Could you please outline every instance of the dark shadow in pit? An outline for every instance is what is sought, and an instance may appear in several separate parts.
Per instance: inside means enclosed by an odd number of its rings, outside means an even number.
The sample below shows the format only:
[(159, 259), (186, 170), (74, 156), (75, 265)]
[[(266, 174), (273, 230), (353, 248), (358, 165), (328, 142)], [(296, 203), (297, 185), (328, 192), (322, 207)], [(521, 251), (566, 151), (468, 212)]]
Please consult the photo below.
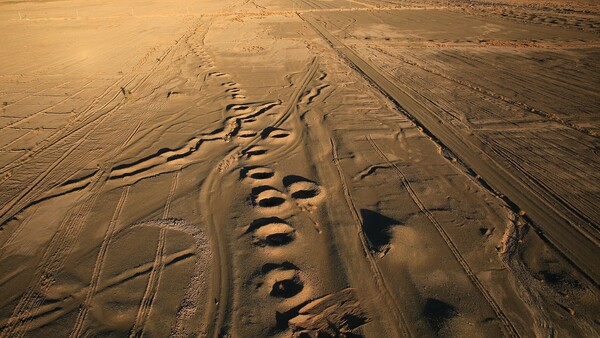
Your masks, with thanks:
[(276, 138), (283, 138), (288, 137), (290, 133), (284, 129), (272, 127), (267, 127), (261, 132), (261, 136), (264, 140), (265, 139), (269, 137)]
[(299, 190), (292, 193), (291, 196), (294, 199), (307, 199), (312, 198), (318, 195), (320, 190), (316, 189), (306, 189), (304, 190)]
[(289, 298), (294, 296), (301, 292), (304, 288), (304, 284), (298, 276), (294, 276), (293, 278), (281, 280), (274, 283), (270, 292), (270, 295), (277, 298)]
[(252, 196), (256, 197), (263, 192), (270, 190), (276, 191), (279, 192), (278, 190), (271, 186), (266, 185), (262, 185), (260, 186), (259, 186), (252, 188), (251, 192)]
[(264, 198), (259, 200), (257, 204), (261, 207), (265, 208), (269, 208), (276, 207), (282, 205), (286, 201), (284, 198), (280, 197), (267, 197), (269, 198)]
[(295, 236), (296, 235), (292, 232), (287, 232), (285, 233), (277, 233), (266, 236), (265, 240), (261, 243), (259, 243), (260, 246), (260, 244), (273, 247), (286, 245), (290, 243), (294, 240)]
[(273, 223), (281, 223), (288, 224), (283, 219), (276, 217), (270, 217), (266, 218), (260, 218), (253, 221), (252, 222), (246, 231), (246, 234), (254, 231), (262, 227), (263, 226)]
[(249, 177), (258, 180), (268, 179), (273, 177), (275, 174), (275, 172), (268, 168), (266, 168), (259, 166), (247, 166), (249, 167), (245, 167), (240, 170), (240, 179), (243, 179)]
[(392, 227), (401, 224), (398, 221), (370, 210), (366, 209), (361, 209), (362, 229), (367, 239), (372, 250), (378, 251), (382, 251), (386, 246), (390, 244), (392, 238), (391, 231)]
[(268, 179), (274, 176), (274, 172), (257, 172), (249, 175), (251, 178), (259, 180)]
[(448, 320), (458, 315), (458, 313), (455, 307), (452, 305), (437, 299), (431, 298), (427, 298), (423, 310), (423, 314), (427, 322), (432, 329), (438, 334), (446, 324)]
[(289, 175), (285, 177), (284, 177), (282, 181), (284, 185), (286, 188), (295, 183), (300, 182), (308, 182), (317, 184), (314, 181), (307, 179), (301, 176), (295, 175)]
[(267, 149), (258, 149), (254, 150), (246, 150), (244, 154), (250, 157), (255, 156), (262, 155), (267, 153)]

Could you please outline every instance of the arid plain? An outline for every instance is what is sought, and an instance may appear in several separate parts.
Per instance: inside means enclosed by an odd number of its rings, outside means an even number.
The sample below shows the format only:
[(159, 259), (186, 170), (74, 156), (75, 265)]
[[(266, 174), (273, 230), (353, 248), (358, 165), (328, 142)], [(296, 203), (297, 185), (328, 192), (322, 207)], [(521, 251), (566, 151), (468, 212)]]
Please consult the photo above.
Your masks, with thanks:
[(224, 0), (178, 1), (106, 0), (0, 1), (0, 337), (164, 336), (185, 337), (437, 337), (599, 337), (600, 221), (600, 6), (595, 0), (455, 0)]

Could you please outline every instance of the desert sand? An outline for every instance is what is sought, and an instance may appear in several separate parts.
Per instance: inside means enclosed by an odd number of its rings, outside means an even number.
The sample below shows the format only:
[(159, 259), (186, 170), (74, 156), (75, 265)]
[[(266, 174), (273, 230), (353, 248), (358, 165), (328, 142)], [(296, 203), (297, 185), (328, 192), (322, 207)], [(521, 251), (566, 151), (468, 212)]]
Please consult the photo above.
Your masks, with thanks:
[(595, 337), (599, 336), (600, 224), (600, 7), (596, 0), (203, 0), (199, 1), (83, 0), (34, 1), (0, 0), (0, 337), (291, 337)]

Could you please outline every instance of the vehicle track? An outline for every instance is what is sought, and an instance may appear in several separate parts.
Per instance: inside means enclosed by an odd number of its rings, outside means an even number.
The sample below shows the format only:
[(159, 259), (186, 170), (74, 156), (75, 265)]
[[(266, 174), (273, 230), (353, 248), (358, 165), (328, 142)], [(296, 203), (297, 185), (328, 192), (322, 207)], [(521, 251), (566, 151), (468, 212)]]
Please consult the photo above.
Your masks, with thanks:
[(130, 189), (129, 185), (121, 190), (123, 190), (111, 220), (108, 226), (103, 240), (100, 246), (100, 250), (97, 256), (88, 290), (84, 302), (80, 307), (73, 329), (70, 335), (71, 338), (80, 337), (91, 306), (92, 305), (92, 301), (98, 290), (99, 281), (105, 264), (106, 254), (114, 235), (116, 225), (128, 195)]
[[(223, 226), (218, 223), (213, 211), (220, 208), (213, 208), (213, 202), (212, 197), (216, 192), (221, 182), (221, 178), (219, 166), (215, 166), (208, 175), (201, 187), (200, 205), (206, 224), (210, 241), (213, 247), (213, 264), (211, 269), (212, 275), (212, 280), (208, 300), (214, 299), (214, 303), (210, 300), (205, 317), (205, 323), (206, 327), (203, 335), (207, 337), (219, 337), (221, 333), (221, 329), (225, 320), (227, 307), (230, 301), (231, 270), (230, 257)], [(232, 157), (237, 158), (238, 154), (238, 146), (225, 156), (224, 159)]]
[[(49, 167), (40, 174), (31, 182), (27, 182), (27, 188), (23, 189), (17, 196), (7, 202), (0, 210), (0, 225), (3, 224), (15, 214), (37, 199), (44, 190), (49, 188), (52, 181), (51, 177), (56, 179), (56, 175), (63, 176), (60, 172), (56, 172), (56, 168), (74, 151), (82, 145), (88, 138), (100, 125), (116, 111), (122, 107), (118, 105), (97, 116), (87, 125), (83, 124), (61, 136), (56, 142), (48, 144), (42, 147), (26, 158), (27, 161), (33, 159), (35, 154), (39, 154), (55, 145), (59, 148), (58, 142), (63, 140), (63, 146), (69, 147), (60, 153), (60, 157), (51, 163)], [(86, 153), (85, 156), (76, 159), (76, 163), (81, 163), (86, 164), (86, 159), (94, 157), (91, 153)], [(90, 128), (83, 135), (79, 136), (78, 133), (83, 132), (86, 128)], [(96, 111), (99, 111), (107, 107), (109, 103), (107, 103)], [(13, 167), (8, 169), (13, 169), (25, 163), (18, 163)], [(72, 142), (66, 138), (71, 136), (75, 139)], [(40, 188), (44, 182), (47, 186), (44, 189)], [(116, 94), (109, 102), (111, 102), (120, 94)]]
[[(35, 214), (35, 209), (26, 219), (19, 223), (17, 227), (10, 236), (4, 244), (0, 248), (0, 256), (2, 256), (4, 249), (14, 241), (32, 216)], [(120, 153), (123, 149), (127, 147), (131, 141), (133, 137), (138, 131), (143, 121), (140, 121), (133, 129), (127, 137), (125, 141), (116, 149), (114, 153), (116, 154)], [(84, 188), (97, 181), (104, 172), (98, 171), (90, 176), (85, 178), (86, 184), (82, 186)], [(50, 195), (51, 197), (63, 195), (61, 194)], [(37, 204), (37, 201), (31, 202)], [(25, 207), (25, 208), (29, 207), (31, 204)], [(112, 169), (112, 163), (111, 166)]]
[[(59, 245), (54, 245), (53, 242), (68, 243), (74, 243), (82, 228), (93, 205), (91, 201), (97, 199), (108, 177), (105, 172), (100, 170), (94, 176), (90, 178), (92, 198), (88, 198), (82, 207), (86, 209), (85, 213), (77, 212), (69, 213), (48, 246), (36, 273), (38, 282), (36, 286), (30, 286), (17, 306), (3, 331), (2, 336), (6, 332), (20, 336), (26, 333), (27, 327), (19, 322), (28, 323), (38, 315), (37, 311), (43, 300), (43, 290), (47, 290), (52, 285), (42, 279), (52, 278), (58, 274), (66, 257), (70, 251), (71, 244), (63, 248)], [(93, 296), (97, 292), (98, 278), (102, 268), (97, 262), (94, 271), (89, 292), (86, 297), (86, 302), (78, 315), (72, 336), (76, 336), (81, 329), (88, 312), (87, 307)], [(112, 219), (107, 232), (110, 236), (108, 240), (102, 243), (99, 258), (105, 254), (114, 230), (116, 219)], [(124, 142), (113, 153), (118, 153), (127, 146), (141, 125), (141, 120), (131, 131)], [(126, 197), (122, 196), (114, 216), (118, 217)], [(48, 270), (47, 265), (58, 265), (58, 269)], [(57, 260), (59, 263), (43, 262), (51, 259)], [(57, 252), (65, 251), (64, 255), (57, 254)], [(78, 227), (69, 226), (74, 222)], [(129, 190), (129, 187), (125, 187), (124, 193)], [(33, 277), (32, 284), (37, 279)], [(66, 238), (58, 239), (61, 235)]]
[[(21, 129), (15, 125), (17, 125), (36, 118), (39, 115), (48, 112), (57, 106), (67, 101), (77, 95), (83, 92), (83, 89), (81, 89), (64, 98), (60, 101), (19, 120), (8, 124), (0, 128), (0, 131), (11, 128), (14, 129)], [(28, 98), (37, 96), (35, 94), (31, 94), (19, 100), (20, 101)], [(64, 83), (51, 88), (49, 89), (54, 89), (65, 84), (69, 83), (70, 81)], [(12, 142), (2, 147), (2, 150), (6, 150), (6, 147), (13, 143)], [(17, 103), (18, 101), (14, 102), (14, 103), (4, 106), (5, 107), (9, 107)], [(82, 86), (86, 86), (93, 81), (90, 81)], [(38, 92), (42, 92), (48, 90), (46, 87), (45, 89)]]
[[(584, 232), (586, 236), (593, 238), (596, 241), (600, 241), (600, 232), (599, 225), (585, 215), (583, 210), (569, 200), (568, 196), (562, 196), (555, 192), (557, 187), (563, 191), (573, 191), (574, 187), (564, 186), (553, 187), (548, 185), (546, 181), (535, 175), (535, 170), (539, 170), (539, 172), (544, 172), (544, 168), (530, 161), (500, 142), (490, 142), (492, 146), (491, 150), (512, 165), (519, 174), (535, 185), (535, 189), (549, 194), (553, 194), (566, 210), (579, 217), (582, 221), (578, 221), (575, 225), (579, 231)], [(582, 196), (579, 202), (585, 206), (583, 202), (587, 202), (588, 210), (595, 210), (595, 203), (593, 195), (586, 199), (586, 196)], [(527, 164), (529, 167), (523, 165)]]
[[(36, 310), (35, 317), (31, 319), (33, 324), (37, 328), (47, 324), (42, 318), (46, 317), (54, 317), (55, 319), (74, 311), (80, 306), (76, 299), (84, 298), (88, 291), (88, 287), (84, 287), (70, 297), (66, 297), (58, 301), (42, 305)], [(124, 282), (134, 279), (140, 278), (151, 271), (154, 262), (152, 261), (123, 271), (117, 275), (101, 280), (98, 286), (96, 294), (98, 294), (114, 287), (117, 287)], [(191, 258), (196, 254), (196, 250), (189, 248), (165, 256), (164, 265), (166, 267), (183, 260)], [(115, 239), (119, 237), (115, 233)], [(38, 321), (40, 318), (42, 321)]]
[[(37, 316), (40, 306), (45, 299), (44, 294), (54, 282), (54, 279), (60, 271), (74, 244), (87, 220), (87, 218), (107, 179), (107, 174), (100, 169), (92, 180), (91, 196), (87, 198), (84, 202), (70, 211), (51, 240), (33, 277), (27, 290), (22, 297), (1, 332), (1, 336), (21, 337), (25, 334), (32, 319)], [(93, 127), (71, 147), (70, 151), (61, 156), (60, 161), (56, 161), (50, 169), (45, 171), (36, 181), (37, 186), (47, 176), (99, 126), (110, 114), (106, 114), (101, 117), (100, 122)], [(165, 230), (161, 229), (159, 245), (157, 252), (158, 259), (153, 266), (152, 272), (156, 275), (157, 266), (162, 267), (162, 259), (164, 248)], [(146, 293), (148, 298), (144, 304), (151, 303), (151, 297), (155, 291), (154, 285), (150, 285)], [(125, 139), (130, 141), (141, 125), (141, 120), (129, 133)], [(74, 329), (75, 333), (80, 330), (87, 313), (78, 316), (81, 323), (77, 323)], [(138, 317), (142, 320), (148, 315), (144, 309)], [(119, 151), (128, 144), (122, 143), (115, 151)], [(22, 202), (25, 206), (35, 198)], [(21, 194), (21, 202), (26, 194)], [(88, 158), (94, 155), (88, 153)], [(34, 186), (26, 192), (32, 191)], [(16, 203), (10, 204), (13, 208)], [(6, 219), (6, 211), (3, 215)], [(92, 295), (96, 292), (92, 291)]]
[(45, 294), (54, 283), (57, 275), (62, 269), (67, 258), (71, 252), (76, 241), (103, 187), (103, 183), (97, 183), (92, 194), (82, 203), (71, 209), (52, 238), (46, 249), (39, 265), (35, 272), (33, 277), (27, 288), (1, 332), (0, 336), (7, 337), (22, 337), (26, 334), (30, 322), (39, 313), (39, 307), (45, 299)]
[[(53, 90), (59, 87), (61, 87), (73, 81), (71, 80), (67, 80), (49, 88), (44, 88), (35, 92), (31, 93), (28, 94), (12, 102), (6, 102), (6, 103), (3, 107), (7, 108), (19, 103), (22, 101), (32, 97), (36, 96), (41, 93), (48, 90)], [(6, 127), (2, 127), (0, 130), (4, 129)]]
[[(56, 160), (32, 182), (15, 197), (8, 201), (0, 210), (0, 226), (21, 210), (40, 197), (38, 196), (49, 188), (52, 181), (61, 180), (66, 178), (58, 178), (54, 177), (54, 180), (49, 180), (49, 175), (59, 175), (59, 173), (54, 172), (65, 159), (83, 143), (88, 139), (90, 135), (94, 132), (109, 118), (117, 111), (121, 109), (126, 102), (124, 99), (104, 113), (100, 113), (111, 104), (117, 98), (122, 95), (120, 91), (114, 90), (118, 84), (118, 80), (114, 85), (108, 88), (101, 96), (102, 97), (111, 92), (117, 92), (105, 104), (98, 108), (92, 110), (91, 117), (86, 117), (74, 128), (65, 132), (56, 140), (36, 150), (25, 159), (28, 161), (32, 159), (38, 154), (58, 144), (59, 141), (70, 147), (63, 152), (60, 157)], [(197, 22), (188, 28), (181, 38), (178, 39), (176, 43), (168, 48), (158, 62), (156, 62), (143, 78), (137, 82), (130, 88), (134, 91), (145, 83), (154, 74), (162, 62), (178, 47), (185, 42), (190, 35), (194, 34), (200, 22)], [(86, 164), (85, 159), (94, 157), (88, 153), (87, 157), (77, 158), (76, 162)], [(8, 168), (3, 168), (0, 173), (10, 169), (14, 169), (23, 164), (16, 160), (17, 164)], [(80, 137), (75, 134), (84, 128), (92, 128)], [(72, 142), (66, 142), (68, 136), (72, 136), (76, 139)], [(133, 83), (135, 76), (126, 83)], [(88, 115), (85, 111), (80, 115)], [(130, 133), (129, 140), (134, 136)], [(95, 105), (92, 102), (90, 109)], [(70, 172), (68, 174), (62, 176), (70, 176)], [(70, 167), (76, 167), (71, 164)], [(46, 185), (43, 189), (40, 187)]]
[[(272, 125), (272, 127), (276, 128), (280, 127), (283, 123), (287, 121), (290, 116), (297, 110), (297, 106), (301, 96), (305, 92), (308, 85), (314, 77), (318, 68), (319, 63), (317, 57), (314, 57), (311, 62), (305, 74), (292, 94), (287, 102), (284, 112)], [(260, 138), (257, 136), (252, 142), (257, 142)]]
[[(123, 96), (122, 90), (126, 88), (130, 91), (134, 91), (141, 87), (156, 71), (157, 69), (164, 61), (189, 35), (193, 34), (199, 23), (196, 23), (187, 29), (184, 34), (180, 38), (176, 40), (175, 44), (168, 47), (165, 51), (150, 68), (141, 79), (136, 82), (137, 74), (125, 74), (116, 80), (110, 85), (86, 107), (83, 111), (79, 113), (77, 119), (69, 123), (63, 128), (59, 130), (45, 140), (38, 146), (20, 158), (13, 161), (11, 165), (0, 168), (0, 174), (17, 167), (31, 160), (39, 153), (81, 129), (114, 111), (124, 104), (125, 99), (123, 99), (115, 106), (103, 114), (101, 112), (105, 109), (118, 98)], [(114, 93), (110, 98), (99, 107), (94, 107), (104, 101), (110, 93)]]
[(429, 210), (424, 205), (401, 170), (394, 162), (389, 160), (370, 135), (366, 135), (366, 139), (381, 159), (389, 165), (395, 172), (413, 201), (421, 211), (428, 218), (430, 222), (436, 229), (456, 259), (460, 264), (469, 278), (484, 297), (502, 323), (505, 331), (510, 337), (520, 337), (514, 326), (488, 291), (479, 280), (452, 240), (443, 227)]
[(42, 192), (39, 187), (43, 181), (47, 179), (49, 175), (54, 174), (55, 169), (85, 141), (90, 134), (96, 130), (96, 128), (92, 128), (77, 141), (68, 149), (54, 162), (32, 182), (15, 197), (6, 204), (0, 209), (0, 226), (8, 220), (15, 214), (24, 208), (36, 199)]
[[(67, 179), (72, 174), (69, 172), (65, 173), (48, 171), (48, 176), (41, 179), (45, 178), (48, 185), (52, 182), (62, 182)], [(19, 205), (23, 205), (22, 210), (36, 204), (41, 200), (49, 198), (45, 196), (40, 197), (40, 193), (32, 194), (23, 199)], [(142, 121), (140, 121), (130, 132), (125, 141), (118, 146), (113, 152), (113, 154), (118, 154), (129, 144), (141, 125)], [(98, 169), (94, 174), (86, 178), (85, 179), (81, 188), (85, 188), (94, 183), (100, 180), (102, 175), (104, 175), (104, 171)], [(4, 244), (0, 251), (16, 239), (18, 234), (25, 225), (27, 220), (19, 223), (17, 227), (13, 232), (8, 240)], [(93, 154), (87, 153), (78, 159), (79, 162), (85, 162), (93, 158)], [(50, 198), (56, 196), (60, 196), (64, 194), (63, 191), (54, 195), (52, 193), (54, 186), (48, 191)], [(63, 158), (71, 153), (73, 151), (63, 154)], [(111, 169), (113, 164), (109, 162), (109, 166)], [(31, 213), (29, 217), (33, 217), (34, 213)], [(114, 155), (109, 158), (114, 159)], [(79, 142), (75, 144), (78, 146)], [(70, 191), (65, 192), (69, 193)]]
[(510, 105), (523, 110), (529, 113), (535, 114), (541, 117), (557, 123), (565, 127), (595, 138), (599, 138), (593, 131), (588, 128), (579, 126), (552, 114), (533, 107), (525, 103), (498, 94), (488, 89), (479, 87), (463, 81), (454, 78), (436, 70), (430, 68), (419, 63), (398, 55), (393, 55), (381, 48), (370, 46), (372, 49), (401, 61), (407, 64), (418, 68), (428, 73), (441, 77), (458, 85), (469, 89), (491, 98), (502, 101)]
[[(167, 228), (160, 226), (158, 243), (154, 262), (150, 273), (149, 280), (138, 311), (135, 322), (131, 331), (130, 337), (141, 337), (144, 333), (145, 327), (149, 317), (155, 299), (158, 292), (161, 277), (164, 269), (166, 236)], [(171, 187), (167, 197), (162, 217), (164, 219), (168, 218), (171, 205), (179, 180), (180, 171), (176, 171), (173, 175)]]
[[(563, 218), (569, 222), (571, 226), (596, 245), (597, 247), (600, 242), (600, 233), (597, 224), (575, 205), (555, 191), (536, 176), (531, 174), (522, 164), (525, 163), (537, 168), (541, 172), (546, 171), (542, 167), (526, 158), (521, 158), (519, 154), (515, 153), (499, 142), (492, 141), (493, 145), (489, 150), (513, 165), (520, 180), (527, 186), (531, 193), (531, 196), (539, 196), (547, 201), (541, 201), (549, 204), (554, 211), (561, 214)], [(561, 123), (559, 118), (533, 108), (518, 102), (513, 102), (494, 93), (480, 88), (477, 92), (513, 105), (514, 107), (528, 111), (537, 112), (542, 117), (562, 125), (571, 130), (595, 137), (591, 131), (568, 123), (568, 125)], [(490, 143), (490, 140), (483, 139), (476, 134), (470, 135), (476, 140), (475, 143)], [(504, 117), (495, 114), (495, 118), (506, 121)], [(552, 242), (551, 244), (564, 252), (564, 250)], [(528, 132), (531, 136), (535, 138), (535, 136), (532, 132)], [(444, 79), (453, 80), (441, 75)], [(392, 74), (389, 78), (396, 79)], [(530, 213), (530, 208), (526, 208), (527, 212)], [(464, 86), (471, 89), (471, 86), (466, 85)], [(415, 92), (418, 98), (421, 95)], [(508, 120), (507, 123), (515, 123)], [(517, 162), (519, 158), (522, 162)], [(583, 271), (585, 275), (588, 272)], [(473, 144), (470, 145), (477, 147)]]
[[(94, 118), (94, 114), (104, 109), (119, 97), (121, 94), (117, 89), (120, 81), (124, 81), (125, 75), (114, 82), (102, 93), (97, 97), (81, 112), (79, 114), (78, 118), (70, 122), (64, 127), (58, 130), (25, 154), (18, 158), (10, 164), (0, 169), (0, 174), (16, 168), (30, 161), (40, 153), (48, 148), (92, 123), (102, 116), (101, 114)], [(93, 108), (106, 98), (111, 91), (114, 96), (109, 97), (107, 102), (105, 102), (99, 107), (95, 109)], [(126, 86), (133, 81), (133, 77), (129, 81), (124, 84)]]
[(332, 157), (333, 162), (337, 170), (347, 206), (350, 209), (361, 245), (363, 253), (367, 259), (378, 288), (383, 295), (387, 307), (394, 317), (396, 323), (398, 323), (396, 335), (400, 337), (410, 337), (414, 336), (411, 331), (407, 321), (388, 286), (382, 273), (369, 248), (368, 243), (362, 228), (363, 222), (357, 208), (354, 203), (348, 184), (342, 169), (337, 151), (337, 147), (333, 139), (330, 138)]
[(149, 317), (150, 312), (158, 291), (161, 275), (164, 268), (165, 254), (164, 252), (166, 240), (166, 228), (161, 227), (159, 231), (159, 236), (155, 258), (151, 269), (148, 282), (139, 308), (136, 317), (133, 327), (130, 333), (129, 337), (141, 337), (144, 332), (145, 326)]
[[(206, 328), (204, 334), (208, 337), (216, 337), (222, 334), (222, 329), (226, 319), (226, 314), (231, 298), (231, 280), (230, 254), (227, 244), (223, 226), (219, 224), (218, 217), (213, 210), (220, 210), (217, 206), (213, 206), (213, 196), (221, 184), (222, 173), (229, 168), (232, 162), (244, 155), (249, 156), (255, 153), (256, 145), (264, 137), (260, 134), (256, 134), (244, 147), (237, 146), (229, 151), (208, 175), (201, 188), (201, 209), (205, 219), (213, 248), (214, 257), (213, 268), (213, 279), (211, 289), (211, 296), (215, 301), (211, 303), (205, 316)], [(292, 114), (297, 110), (299, 100), (316, 73), (318, 66), (318, 60), (313, 58), (302, 78), (286, 102), (284, 110), (271, 125), (271, 128), (276, 129), (289, 119)], [(266, 108), (270, 107), (274, 104), (268, 104)]]
[(506, 197), (509, 204), (518, 206), (520, 210), (526, 210), (527, 216), (548, 241), (555, 247), (582, 272), (593, 285), (597, 287), (600, 279), (600, 264), (596, 258), (600, 253), (600, 246), (593, 238), (584, 232), (563, 212), (556, 207), (561, 204), (551, 195), (528, 185), (521, 178), (517, 177), (495, 161), (486, 153), (476, 145), (469, 135), (464, 135), (451, 126), (443, 123), (434, 116), (428, 113), (426, 108), (419, 102), (405, 93), (386, 77), (384, 72), (375, 68), (362, 59), (352, 50), (330, 33), (312, 18), (298, 14), (300, 18), (306, 22), (334, 48), (340, 56), (391, 100), (399, 109), (426, 131), (432, 137), (455, 154), (472, 170), (481, 176), (487, 183)]
[[(284, 112), (271, 124), (270, 128), (276, 129), (281, 127), (281, 125), (287, 121), (291, 115), (298, 111), (298, 105), (303, 94), (312, 80), (313, 80), (317, 71), (319, 64), (317, 57), (313, 58), (300, 82), (290, 97), (286, 102)], [(277, 149), (273, 150), (275, 153), (282, 154), (291, 149), (302, 140), (300, 138), (296, 138), (294, 143), (290, 143), (283, 145)], [(262, 135), (258, 134), (243, 148), (242, 153), (248, 152), (253, 147), (262, 139)]]
[(181, 170), (177, 170), (173, 176), (172, 184), (168, 195), (162, 217), (163, 219), (167, 219), (169, 216), (171, 206), (175, 193), (179, 180), (179, 175), (180, 177)]
[[(594, 210), (593, 201), (585, 200), (585, 192), (578, 188), (577, 193), (583, 196), (578, 200), (579, 206), (571, 202), (567, 195), (577, 187), (563, 187), (559, 185), (552, 187), (545, 183), (549, 176), (554, 176), (548, 173), (547, 169), (515, 151), (508, 148), (503, 142), (499, 142), (493, 138), (486, 138), (475, 132), (472, 137), (482, 144), (486, 144), (489, 150), (505, 161), (510, 163), (520, 176), (531, 183), (530, 188), (537, 191), (541, 194), (549, 195), (557, 201), (556, 207), (568, 215), (574, 225), (587, 236), (596, 241), (600, 240), (600, 231), (591, 216)], [(447, 80), (452, 81), (466, 88), (488, 97), (508, 104), (520, 110), (528, 112), (535, 109), (517, 102), (486, 89), (453, 78), (434, 70), (429, 71), (428, 68), (406, 59), (401, 55), (393, 59), (399, 59), (410, 65), (439, 76)], [(417, 100), (429, 100), (434, 106), (444, 109), (443, 105), (433, 102), (421, 93), (415, 90), (408, 94)], [(494, 114), (488, 110), (487, 114), (492, 115), (494, 119), (500, 120), (508, 124), (517, 125), (514, 121), (499, 114)], [(576, 128), (564, 127), (570, 133), (560, 133), (564, 135), (579, 135), (580, 132), (592, 137), (594, 136)], [(531, 140), (543, 141), (538, 134), (526, 129), (520, 129), (522, 133), (526, 133), (531, 136)], [(565, 170), (581, 170), (581, 168), (569, 165), (571, 164), (559, 158), (565, 165)], [(573, 153), (568, 153), (569, 149), (557, 147), (557, 150), (563, 153), (576, 155)], [(381, 51), (377, 48), (373, 49), (386, 55), (392, 56), (389, 52)], [(476, 129), (470, 125), (465, 125), (465, 129)], [(401, 82), (396, 76), (390, 75), (392, 79)], [(547, 113), (539, 115), (545, 120)], [(460, 121), (460, 116), (454, 116), (456, 121)], [(548, 120), (559, 123), (553, 119), (548, 118)], [(541, 173), (542, 180), (538, 177)], [(531, 167), (535, 168), (532, 172)]]
[[(107, 180), (107, 175), (108, 172), (99, 169), (91, 179), (90, 196), (71, 210), (51, 240), (34, 275), (27, 290), (19, 301), (11, 316), (3, 326), (1, 336), (21, 336), (26, 333), (30, 322), (39, 315), (40, 307), (45, 298), (45, 293), (52, 285), (70, 253), (75, 242), (87, 221), (87, 217), (92, 209)], [(40, 186), (40, 181), (48, 184), (51, 180), (46, 178), (52, 174), (60, 176), (69, 176), (55, 170), (104, 121), (110, 116), (110, 112), (99, 116), (98, 122), (72, 145), (68, 152), (64, 153), (43, 174), (37, 178), (35, 186), (28, 190), (27, 193)], [(86, 302), (78, 316), (72, 335), (76, 336), (80, 334), (87, 316), (89, 304), (97, 291), (102, 264), (95, 264), (90, 290), (86, 295)], [(108, 248), (115, 224), (126, 199), (126, 192), (130, 189), (125, 186), (124, 191), (108, 229), (96, 263), (102, 262)], [(151, 275), (160, 275), (156, 272), (164, 265), (163, 255), (166, 230), (161, 230), (159, 244), (157, 251), (157, 258), (151, 270)], [(128, 133), (123, 135), (125, 140), (113, 152), (119, 152), (130, 143), (144, 121), (140, 120)], [(165, 214), (168, 215), (178, 177), (178, 171), (165, 208)], [(151, 304), (156, 289), (151, 285), (147, 290), (144, 304)], [(25, 206), (36, 199), (29, 194), (30, 199), (25, 199), (26, 194), (22, 194), (19, 199)], [(139, 324), (143, 324), (150, 309), (149, 307), (141, 311)], [(93, 158), (94, 154), (88, 152), (80, 161)], [(142, 85), (152, 74), (147, 74), (146, 78), (138, 82), (138, 86)], [(110, 161), (108, 167), (113, 168)], [(159, 65), (153, 65), (155, 70)], [(138, 325), (143, 330), (144, 325)], [(12, 203), (13, 207), (18, 203)]]

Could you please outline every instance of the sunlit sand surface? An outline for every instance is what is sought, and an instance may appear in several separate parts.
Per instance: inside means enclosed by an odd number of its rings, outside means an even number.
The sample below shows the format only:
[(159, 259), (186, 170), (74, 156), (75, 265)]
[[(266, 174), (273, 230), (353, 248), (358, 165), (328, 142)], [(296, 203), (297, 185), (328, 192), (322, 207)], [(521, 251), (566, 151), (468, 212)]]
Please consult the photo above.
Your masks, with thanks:
[(500, 337), (598, 336), (599, 297), (600, 147), (600, 7), (596, 1), (522, 0), (474, 1), (419, 0), (83, 1), (0, 1), (0, 337), (144, 336), (149, 337), (405, 337), (409, 336)]

